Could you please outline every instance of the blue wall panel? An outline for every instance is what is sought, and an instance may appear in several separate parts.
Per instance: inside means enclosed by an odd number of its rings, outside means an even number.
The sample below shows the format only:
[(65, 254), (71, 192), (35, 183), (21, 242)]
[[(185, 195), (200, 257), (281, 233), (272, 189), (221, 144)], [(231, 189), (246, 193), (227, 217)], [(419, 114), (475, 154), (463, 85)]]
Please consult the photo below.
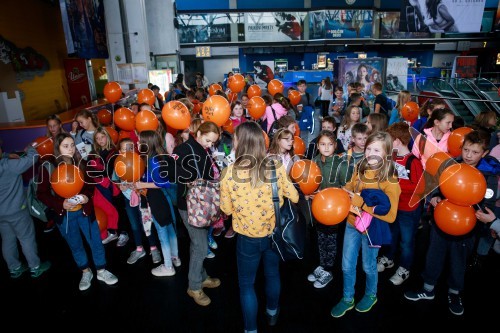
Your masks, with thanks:
[[(319, 8), (323, 7), (336, 8), (346, 8), (344, 9), (353, 8), (371, 8), (375, 5), (373, 0), (355, 0), (353, 4), (349, 6), (345, 0), (338, 0), (334, 1), (330, 0), (312, 0), (311, 3), (311, 8)], [(388, 1), (392, 1), (390, 0), (385, 0), (382, 2)]]
[(278, 9), (281, 11), (286, 11), (287, 8), (300, 9), (304, 8), (304, 0), (237, 0), (237, 9)]
[(230, 10), (229, 3), (230, 0), (210, 0), (206, 1), (194, 0), (175, 0), (177, 10), (186, 11), (195, 11), (201, 13), (208, 10)]

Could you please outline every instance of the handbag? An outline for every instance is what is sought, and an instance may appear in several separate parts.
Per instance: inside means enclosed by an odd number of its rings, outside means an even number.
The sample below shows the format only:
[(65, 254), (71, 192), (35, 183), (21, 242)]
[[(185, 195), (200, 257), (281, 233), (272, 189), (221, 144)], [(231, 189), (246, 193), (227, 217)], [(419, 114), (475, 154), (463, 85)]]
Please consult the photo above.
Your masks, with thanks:
[[(201, 228), (209, 227), (213, 223), (218, 221), (220, 214), (220, 181), (211, 181), (203, 179), (202, 178), (199, 172), (198, 164), (195, 157), (194, 159), (198, 175), (198, 179), (187, 185), (188, 188), (186, 196), (188, 219), (188, 224), (194, 227)], [(188, 144), (194, 156), (196, 156), (192, 147)]]
[(283, 261), (287, 261), (297, 259), (303, 259), (304, 255), (306, 228), (305, 221), (299, 219), (296, 206), (287, 198), (284, 198), (284, 204), (280, 209), (279, 205), (279, 201), (277, 181), (275, 166), (273, 164), (272, 169), (272, 198), (274, 205), (276, 220), (276, 226), (271, 236), (272, 242), (272, 248), (280, 257)]

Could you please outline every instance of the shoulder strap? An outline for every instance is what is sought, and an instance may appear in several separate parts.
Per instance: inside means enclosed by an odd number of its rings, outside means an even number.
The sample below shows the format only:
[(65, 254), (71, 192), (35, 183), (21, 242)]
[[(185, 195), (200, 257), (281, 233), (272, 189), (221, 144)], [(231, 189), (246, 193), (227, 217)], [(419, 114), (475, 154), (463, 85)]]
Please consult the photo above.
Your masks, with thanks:
[(274, 117), (274, 121), (277, 121), (278, 119), (275, 112), (274, 108), (271, 106), (271, 109)]
[(423, 157), (426, 144), (427, 139), (425, 135), (423, 134), (420, 135), (420, 136), (418, 148), (419, 148), (420, 155)]
[(279, 200), (278, 191), (277, 181), (278, 181), (274, 162), (271, 167), (272, 176), (271, 180), (272, 190), (272, 199), (274, 206), (276, 222), (275, 225), (275, 230), (279, 230), (281, 229), (277, 229), (281, 227), (280, 223), (281, 219), (280, 214)]
[(306, 98), (307, 98), (308, 105), (310, 105), (310, 95), (307, 91), (305, 94), (306, 94)]
[(410, 173), (411, 167), (411, 165), (414, 159), (416, 159), (416, 156), (412, 154), (411, 153), (407, 160), (405, 164), (405, 167), (408, 172), (409, 173)]
[(187, 144), (190, 148), (193, 155), (193, 159), (194, 159), (197, 171), (197, 175), (199, 179), (203, 177), (200, 175), (200, 171), (199, 168), (193, 148), (190, 144)]

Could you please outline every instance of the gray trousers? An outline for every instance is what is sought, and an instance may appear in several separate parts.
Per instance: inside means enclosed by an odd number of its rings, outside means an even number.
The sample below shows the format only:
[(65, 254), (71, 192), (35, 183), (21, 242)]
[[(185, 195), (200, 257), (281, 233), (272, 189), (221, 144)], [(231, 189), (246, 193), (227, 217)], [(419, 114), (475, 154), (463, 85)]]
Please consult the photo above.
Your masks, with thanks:
[(29, 267), (33, 269), (40, 265), (40, 259), (38, 255), (37, 245), (35, 237), (35, 229), (33, 221), (27, 210), (23, 210), (17, 214), (8, 216), (0, 216), (0, 233), (2, 240), (2, 252), (4, 260), (5, 260), (10, 271), (17, 269), (21, 266), (21, 262), (19, 258), (19, 252), (17, 243), (18, 239), (24, 255), (26, 259)]
[(188, 222), (188, 216), (187, 211), (179, 210), (180, 215), (189, 234), (191, 242), (190, 245), (190, 257), (188, 278), (189, 282), (189, 289), (194, 290), (198, 290), (202, 289), (202, 283), (208, 276), (204, 267), (204, 261), (208, 252), (208, 243), (207, 239), (208, 235), (208, 228), (198, 228), (191, 226)]

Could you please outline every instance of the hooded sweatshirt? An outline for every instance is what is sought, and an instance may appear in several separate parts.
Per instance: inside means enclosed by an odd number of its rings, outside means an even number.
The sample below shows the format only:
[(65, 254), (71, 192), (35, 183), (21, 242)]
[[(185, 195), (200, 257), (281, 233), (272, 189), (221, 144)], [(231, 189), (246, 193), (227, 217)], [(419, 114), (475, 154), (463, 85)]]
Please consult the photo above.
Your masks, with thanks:
[(426, 160), (436, 152), (448, 152), (448, 146), (447, 142), (451, 132), (449, 131), (445, 134), (443, 136), (439, 141), (433, 136), (432, 132), (432, 128), (427, 128), (423, 130), (423, 131), (427, 141), (425, 144), (423, 153), (419, 148), (419, 143), (422, 138), (422, 134), (418, 135), (412, 148), (412, 152), (416, 157), (420, 159), (425, 170)]

